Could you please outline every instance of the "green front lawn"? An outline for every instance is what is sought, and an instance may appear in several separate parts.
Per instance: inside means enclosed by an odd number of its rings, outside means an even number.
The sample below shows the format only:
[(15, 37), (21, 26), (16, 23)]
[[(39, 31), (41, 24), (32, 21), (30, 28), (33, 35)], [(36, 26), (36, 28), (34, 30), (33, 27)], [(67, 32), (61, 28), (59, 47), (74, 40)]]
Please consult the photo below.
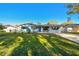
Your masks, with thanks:
[(79, 44), (73, 42), (63, 38), (55, 35), (53, 34), (43, 34), (45, 33), (40, 34), (32, 33), (34, 34), (29, 33), (31, 34), (23, 33), (4, 33), (2, 34), (1, 32), (0, 37), (0, 55), (3, 56), (7, 55), (11, 56), (9, 55), (14, 56), (32, 56), (30, 55), (35, 56), (54, 56), (52, 55), (57, 56), (62, 56), (60, 55), (67, 56), (73, 56), (78, 55), (79, 57)]

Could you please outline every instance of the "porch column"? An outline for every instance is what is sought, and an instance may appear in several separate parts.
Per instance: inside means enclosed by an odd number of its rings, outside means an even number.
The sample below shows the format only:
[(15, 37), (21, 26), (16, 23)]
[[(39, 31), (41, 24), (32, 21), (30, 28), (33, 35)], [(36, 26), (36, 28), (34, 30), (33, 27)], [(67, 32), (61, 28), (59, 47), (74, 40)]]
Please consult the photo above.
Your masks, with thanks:
[(52, 27), (50, 25), (48, 31), (49, 32), (51, 33), (52, 31)]
[(41, 32), (43, 32), (43, 27), (41, 27)]

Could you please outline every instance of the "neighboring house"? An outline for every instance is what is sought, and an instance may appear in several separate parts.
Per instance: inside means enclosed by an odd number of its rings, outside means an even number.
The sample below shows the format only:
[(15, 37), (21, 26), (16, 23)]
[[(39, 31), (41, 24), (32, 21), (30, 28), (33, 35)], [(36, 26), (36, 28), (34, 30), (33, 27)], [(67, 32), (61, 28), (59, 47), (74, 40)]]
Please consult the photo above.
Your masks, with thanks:
[(79, 25), (77, 27), (76, 25), (73, 29), (73, 32), (79, 32)]
[(30, 30), (32, 33), (33, 31), (32, 25), (33, 27), (34, 25), (35, 24), (27, 23), (25, 24), (17, 25), (13, 26), (9, 25), (5, 25), (5, 29), (3, 29), (4, 31), (9, 32), (28, 32)]
[(9, 32), (14, 32), (15, 30), (14, 26), (8, 25), (7, 26), (6, 24), (5, 29), (3, 29), (4, 31)]
[(20, 32), (21, 30), (21, 26), (17, 25), (14, 26), (10, 25), (5, 25), (5, 29), (3, 29), (4, 31), (9, 32)]
[(79, 24), (68, 24), (70, 25), (66, 25), (64, 28), (64, 31), (67, 32), (79, 32)]

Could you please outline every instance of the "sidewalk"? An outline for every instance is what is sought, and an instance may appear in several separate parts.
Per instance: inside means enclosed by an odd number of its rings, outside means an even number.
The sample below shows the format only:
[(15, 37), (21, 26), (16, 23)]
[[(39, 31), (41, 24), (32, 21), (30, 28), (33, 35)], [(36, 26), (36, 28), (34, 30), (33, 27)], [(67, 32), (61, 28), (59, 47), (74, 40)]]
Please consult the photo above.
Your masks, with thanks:
[(55, 34), (65, 38), (75, 42), (78, 43), (79, 43), (79, 35), (77, 34), (73, 34), (61, 33), (53, 33)]

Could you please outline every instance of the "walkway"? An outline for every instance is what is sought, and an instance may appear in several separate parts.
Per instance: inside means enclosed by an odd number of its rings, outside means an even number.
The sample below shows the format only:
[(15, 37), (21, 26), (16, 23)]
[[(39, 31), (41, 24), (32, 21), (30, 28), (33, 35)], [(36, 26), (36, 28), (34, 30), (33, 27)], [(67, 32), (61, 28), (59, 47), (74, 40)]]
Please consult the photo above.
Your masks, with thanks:
[(73, 34), (61, 33), (55, 33), (55, 34), (65, 38), (75, 42), (78, 43), (79, 43), (79, 35), (77, 34)]

